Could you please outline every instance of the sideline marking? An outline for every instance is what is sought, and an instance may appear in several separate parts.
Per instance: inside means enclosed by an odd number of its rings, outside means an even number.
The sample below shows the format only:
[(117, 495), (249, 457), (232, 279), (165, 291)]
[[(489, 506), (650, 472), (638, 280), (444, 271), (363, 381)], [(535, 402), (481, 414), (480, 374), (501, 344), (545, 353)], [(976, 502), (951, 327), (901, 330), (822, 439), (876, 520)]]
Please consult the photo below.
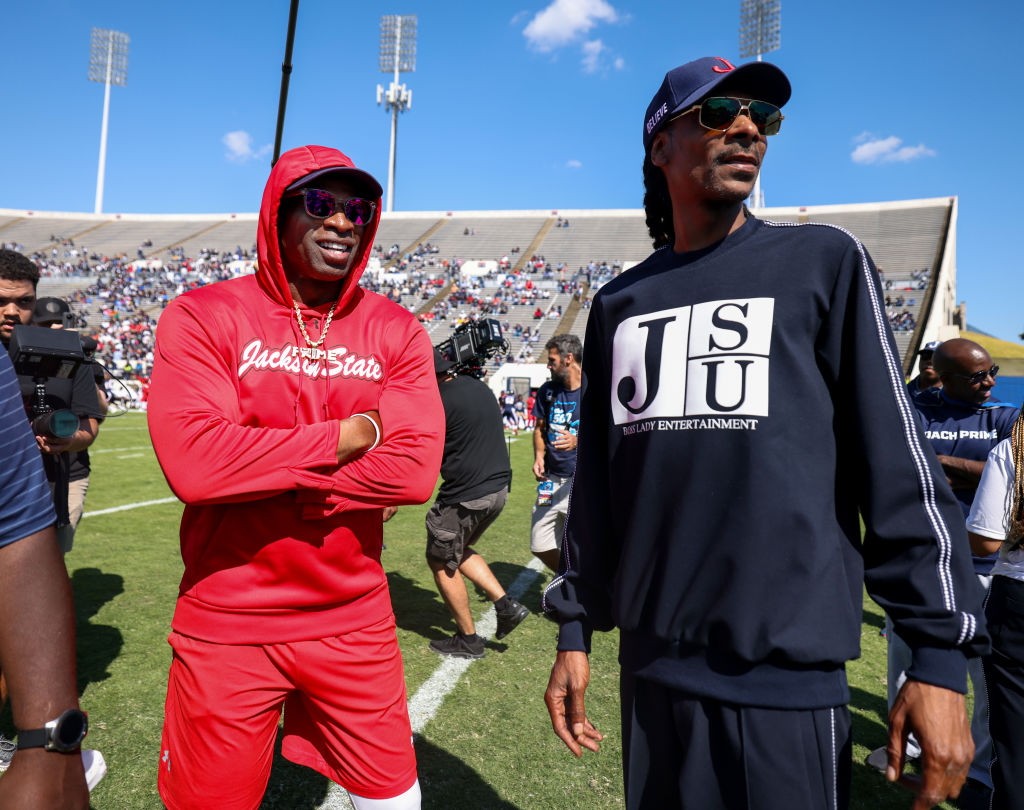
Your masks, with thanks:
[(152, 451), (152, 445), (148, 445), (146, 446), (116, 448), (107, 448), (95, 449), (89, 448), (90, 455), (102, 453), (121, 452), (136, 451), (141, 450), (145, 451), (147, 450)]
[[(443, 656), (440, 666), (433, 673), (419, 688), (409, 702), (408, 709), (414, 738), (418, 736), (437, 712), (446, 696), (454, 689), (462, 675), (476, 659), (466, 659)], [(517, 600), (540, 574), (544, 564), (534, 556), (527, 565), (527, 570), (522, 571), (508, 588), (507, 593)], [(316, 810), (353, 810), (347, 791), (335, 782), (330, 781), (326, 799)], [(476, 633), (489, 640), (496, 629), (496, 614), (492, 604), (476, 622)]]
[(103, 515), (123, 511), (155, 505), (177, 502), (179, 498), (173, 497), (134, 503), (124, 505), (105, 509), (86, 512), (82, 515), (83, 519), (87, 517)]

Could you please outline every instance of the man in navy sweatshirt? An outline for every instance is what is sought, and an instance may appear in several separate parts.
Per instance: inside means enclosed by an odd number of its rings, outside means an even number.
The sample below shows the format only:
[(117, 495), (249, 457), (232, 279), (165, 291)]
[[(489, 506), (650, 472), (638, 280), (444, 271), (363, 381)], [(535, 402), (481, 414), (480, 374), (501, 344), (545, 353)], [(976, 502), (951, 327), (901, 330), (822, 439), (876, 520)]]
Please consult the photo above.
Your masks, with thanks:
[(907, 679), (890, 713), (888, 779), (900, 779), (906, 735), (915, 732), (924, 751), (914, 810), (923, 810), (960, 791), (973, 750), (965, 705), (966, 659), (988, 649), (978, 583), (972, 574), (961, 512), (909, 402), (876, 271), (861, 242), (841, 228), (822, 224), (788, 225), (759, 221), (744, 207), (765, 156), (767, 138), (779, 132), (791, 84), (779, 68), (767, 63), (733, 64), (708, 56), (669, 71), (644, 115), (645, 210), (656, 250), (646, 261), (606, 285), (595, 298), (587, 327), (578, 453), (560, 570), (544, 597), (560, 624), (558, 652), (545, 698), (556, 733), (575, 754), (598, 749), (601, 735), (588, 721), (584, 704), (591, 632), (619, 627), (626, 804), (630, 808), (845, 808), (849, 799), (851, 742), (845, 662), (858, 656), (863, 585), (891, 617), (914, 653)]

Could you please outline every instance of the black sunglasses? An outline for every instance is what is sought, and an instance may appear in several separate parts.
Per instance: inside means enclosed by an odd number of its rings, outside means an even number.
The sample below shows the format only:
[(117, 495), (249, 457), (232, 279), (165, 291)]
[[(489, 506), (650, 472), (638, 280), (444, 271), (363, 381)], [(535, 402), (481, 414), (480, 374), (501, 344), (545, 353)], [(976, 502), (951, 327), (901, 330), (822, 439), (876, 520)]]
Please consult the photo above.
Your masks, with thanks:
[(726, 131), (741, 113), (745, 112), (761, 134), (768, 136), (778, 134), (784, 117), (779, 107), (764, 101), (723, 97), (710, 97), (672, 118), (673, 120), (696, 110), (700, 111), (698, 122), (705, 128), (717, 131)]
[(324, 219), (334, 216), (340, 205), (347, 219), (353, 224), (359, 226), (364, 226), (372, 221), (376, 206), (372, 201), (356, 197), (340, 200), (332, 193), (325, 190), (306, 188), (283, 195), (287, 198), (302, 195), (306, 212), (311, 218)]
[(969, 381), (971, 385), (977, 385), (982, 383), (986, 378), (990, 376), (995, 379), (999, 371), (999, 365), (993, 365), (991, 368), (968, 375), (950, 372), (952, 375)]

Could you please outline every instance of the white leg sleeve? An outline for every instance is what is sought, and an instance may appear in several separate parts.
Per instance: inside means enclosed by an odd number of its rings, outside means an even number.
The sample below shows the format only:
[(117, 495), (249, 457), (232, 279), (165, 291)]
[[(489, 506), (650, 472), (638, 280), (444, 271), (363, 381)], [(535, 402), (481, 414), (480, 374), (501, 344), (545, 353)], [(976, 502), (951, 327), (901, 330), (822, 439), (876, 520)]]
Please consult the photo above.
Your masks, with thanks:
[(358, 796), (350, 792), (349, 795), (356, 810), (420, 810), (421, 804), (421, 793), (418, 779), (410, 789), (395, 797), (384, 799), (371, 799)]

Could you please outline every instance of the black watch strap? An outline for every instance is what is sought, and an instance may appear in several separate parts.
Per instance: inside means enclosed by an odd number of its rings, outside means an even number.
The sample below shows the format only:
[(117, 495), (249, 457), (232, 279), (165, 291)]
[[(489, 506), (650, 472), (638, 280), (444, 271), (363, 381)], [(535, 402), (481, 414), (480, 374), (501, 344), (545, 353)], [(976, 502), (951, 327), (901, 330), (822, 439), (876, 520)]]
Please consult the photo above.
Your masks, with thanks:
[(57, 718), (49, 722), (41, 728), (18, 731), (17, 744), (18, 749), (42, 747), (50, 751), (71, 752), (78, 749), (88, 730), (88, 722), (87, 715), (79, 709), (68, 709)]
[(22, 749), (38, 747), (45, 747), (50, 738), (51, 730), (46, 728), (38, 728), (36, 729), (19, 731), (17, 735), (17, 748)]

